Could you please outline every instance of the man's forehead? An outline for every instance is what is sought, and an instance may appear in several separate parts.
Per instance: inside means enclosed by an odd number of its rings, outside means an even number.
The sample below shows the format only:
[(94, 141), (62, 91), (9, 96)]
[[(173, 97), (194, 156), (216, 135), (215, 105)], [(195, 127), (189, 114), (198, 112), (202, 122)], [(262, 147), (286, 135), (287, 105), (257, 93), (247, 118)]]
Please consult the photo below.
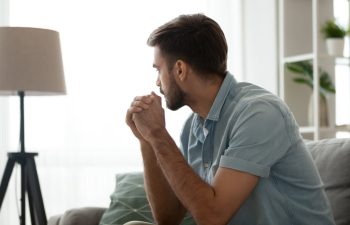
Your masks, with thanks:
[(157, 57), (158, 58), (162, 56), (161, 51), (159, 47), (155, 46), (154, 49), (154, 57), (156, 58)]
[(161, 53), (160, 49), (158, 47), (154, 47), (154, 58), (153, 67), (159, 67), (164, 61), (165, 60)]

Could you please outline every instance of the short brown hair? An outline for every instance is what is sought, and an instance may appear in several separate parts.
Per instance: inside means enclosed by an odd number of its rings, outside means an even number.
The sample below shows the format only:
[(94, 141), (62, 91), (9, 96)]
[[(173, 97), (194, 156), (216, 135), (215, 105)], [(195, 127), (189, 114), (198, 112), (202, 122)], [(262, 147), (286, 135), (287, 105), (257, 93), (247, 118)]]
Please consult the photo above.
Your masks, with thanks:
[(180, 59), (190, 64), (193, 69), (197, 72), (203, 73), (204, 76), (210, 73), (218, 74), (221, 76), (225, 76), (227, 68), (227, 52), (228, 50), (226, 40), (223, 32), (219, 25), (212, 19), (202, 14), (194, 14), (190, 15), (181, 15), (156, 29), (150, 35), (147, 41), (148, 46), (159, 47), (161, 52), (168, 62), (168, 66), (172, 67), (176, 60)]

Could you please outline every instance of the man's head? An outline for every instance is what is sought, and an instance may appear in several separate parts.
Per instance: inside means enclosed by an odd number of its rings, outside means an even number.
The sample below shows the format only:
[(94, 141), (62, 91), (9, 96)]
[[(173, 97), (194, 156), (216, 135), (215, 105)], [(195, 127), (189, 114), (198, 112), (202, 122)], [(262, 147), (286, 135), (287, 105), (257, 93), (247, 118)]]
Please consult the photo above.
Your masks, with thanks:
[(148, 39), (147, 44), (155, 49), (155, 59), (154, 66), (158, 71), (158, 75), (157, 84), (160, 88), (162, 94), (164, 94), (168, 109), (175, 110), (189, 104), (190, 95), (190, 91), (183, 89), (180, 83), (182, 73), (186, 74), (189, 69), (195, 73), (201, 80), (210, 80), (218, 78), (223, 79), (226, 73), (227, 59), (227, 43), (223, 32), (217, 23), (213, 20), (201, 14), (196, 14), (192, 15), (182, 15), (172, 20), (153, 31)]
[(202, 14), (195, 14), (191, 15), (182, 15), (161, 26), (152, 32), (147, 41), (148, 46), (157, 47), (161, 50), (162, 55), (166, 58), (169, 70), (171, 70), (175, 62), (180, 59), (189, 64), (195, 72), (205, 77), (214, 74), (224, 77), (226, 73), (227, 65), (227, 52), (228, 50), (226, 40), (223, 32), (218, 24), (213, 20)]

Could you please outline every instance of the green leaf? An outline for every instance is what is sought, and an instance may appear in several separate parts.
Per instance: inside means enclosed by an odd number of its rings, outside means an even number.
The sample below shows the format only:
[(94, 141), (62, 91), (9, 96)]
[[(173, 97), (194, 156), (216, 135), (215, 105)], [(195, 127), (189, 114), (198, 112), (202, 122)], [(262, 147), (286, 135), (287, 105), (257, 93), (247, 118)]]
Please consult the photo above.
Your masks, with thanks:
[(320, 76), (320, 87), (321, 87), (326, 91), (331, 93), (335, 93), (335, 88), (332, 81), (330, 77), (327, 73), (323, 71)]
[(314, 83), (310, 82), (310, 80), (302, 78), (294, 78), (293, 80), (297, 83), (305, 84), (311, 88), (312, 90), (313, 86), (313, 84)]
[[(298, 76), (300, 76), (293, 79), (294, 82), (307, 85), (309, 87), (313, 90), (313, 66), (311, 62), (309, 61), (299, 61), (301, 62), (288, 63), (286, 64), (286, 68), (291, 72)], [(325, 71), (320, 68), (319, 69), (319, 73), (320, 75), (319, 80), (320, 90), (320, 94), (325, 96), (327, 94), (325, 93), (330, 93), (334, 94), (335, 92), (335, 87), (331, 78), (329, 74)]]
[(346, 31), (343, 27), (338, 24), (337, 24), (335, 20), (328, 20), (322, 25), (321, 30), (320, 30), (324, 37), (325, 38), (342, 38), (346, 35)]

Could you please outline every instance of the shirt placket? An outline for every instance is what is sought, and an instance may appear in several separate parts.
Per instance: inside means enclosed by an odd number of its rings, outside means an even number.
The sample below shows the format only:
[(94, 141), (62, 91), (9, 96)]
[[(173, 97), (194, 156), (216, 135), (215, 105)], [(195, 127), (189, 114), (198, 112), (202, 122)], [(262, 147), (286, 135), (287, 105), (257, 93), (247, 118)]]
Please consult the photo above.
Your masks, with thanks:
[(203, 126), (203, 130), (204, 140), (202, 147), (202, 163), (204, 174), (205, 179), (207, 180), (208, 175), (212, 162), (212, 150), (211, 137), (212, 133), (211, 131), (212, 123), (208, 121), (206, 121)]

